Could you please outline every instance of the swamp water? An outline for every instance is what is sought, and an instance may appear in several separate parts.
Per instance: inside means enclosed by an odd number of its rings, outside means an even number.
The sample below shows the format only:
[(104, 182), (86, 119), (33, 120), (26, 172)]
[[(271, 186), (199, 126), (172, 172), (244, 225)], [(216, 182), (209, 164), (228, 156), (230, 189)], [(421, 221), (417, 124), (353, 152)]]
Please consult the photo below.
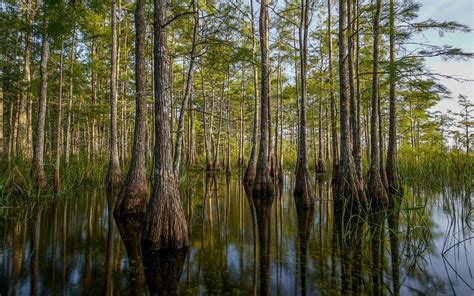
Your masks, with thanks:
[(331, 200), (331, 190), (327, 183), (319, 182), (315, 188), (315, 207), (309, 209), (296, 206), (292, 193), (294, 180), (286, 178), (281, 191), (271, 200), (255, 200), (248, 198), (238, 177), (206, 177), (198, 174), (182, 193), (183, 204), (189, 227), (189, 248), (180, 252), (161, 254), (142, 254), (135, 238), (141, 230), (140, 217), (116, 222), (108, 207), (113, 201), (102, 188), (82, 189), (56, 201), (39, 205), (30, 217), (0, 220), (0, 295), (65, 295), (144, 294), (152, 291), (175, 290), (182, 295), (241, 295), (258, 294), (281, 295), (314, 295), (355, 294), (390, 295), (445, 294), (474, 295), (474, 217), (473, 208), (474, 196), (470, 191), (445, 189), (441, 192), (432, 192), (409, 188), (400, 210), (395, 212), (380, 212), (362, 216), (336, 210)]

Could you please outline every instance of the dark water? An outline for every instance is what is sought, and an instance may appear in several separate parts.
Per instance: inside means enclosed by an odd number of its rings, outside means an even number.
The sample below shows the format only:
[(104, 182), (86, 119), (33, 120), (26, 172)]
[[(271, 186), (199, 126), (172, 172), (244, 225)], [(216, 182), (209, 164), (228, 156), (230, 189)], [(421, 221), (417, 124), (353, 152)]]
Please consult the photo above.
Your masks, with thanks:
[[(292, 181), (287, 178), (281, 192), (272, 200), (255, 200), (248, 198), (237, 177), (206, 178), (198, 174), (182, 195), (184, 208), (189, 224), (190, 243), (188, 249), (179, 253), (165, 254), (142, 254), (136, 237), (141, 228), (138, 217), (117, 223), (109, 211), (109, 202), (113, 202), (103, 189), (81, 190), (55, 202), (40, 205), (30, 217), (0, 220), (0, 295), (51, 294), (83, 294), (92, 295), (115, 294), (143, 294), (152, 291), (177, 290), (180, 295), (227, 295), (242, 294), (296, 295), (363, 294), (389, 295), (444, 294), (474, 295), (474, 220), (473, 207), (474, 195), (465, 190), (424, 191), (410, 188), (400, 211), (372, 213), (368, 215), (354, 215), (335, 209), (331, 200), (331, 189), (322, 182), (315, 189), (316, 203), (313, 209), (296, 207), (292, 194)], [(119, 233), (128, 233), (125, 245)], [(147, 269), (144, 273), (143, 260)]]

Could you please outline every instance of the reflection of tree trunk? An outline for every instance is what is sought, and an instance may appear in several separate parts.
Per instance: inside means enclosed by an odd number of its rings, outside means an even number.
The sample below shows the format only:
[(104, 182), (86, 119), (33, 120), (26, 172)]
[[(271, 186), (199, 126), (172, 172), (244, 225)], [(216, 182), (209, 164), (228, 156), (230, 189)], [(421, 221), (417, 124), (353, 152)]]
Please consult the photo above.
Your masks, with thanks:
[(301, 282), (300, 280), (301, 288), (301, 295), (307, 295), (306, 284), (307, 255), (308, 243), (311, 231), (312, 224), (314, 216), (315, 210), (314, 206), (307, 207), (300, 203), (296, 201), (296, 208), (298, 227), (299, 258), (300, 270), (300, 274)]
[(253, 253), (254, 257), (253, 264), (253, 285), (252, 283), (253, 291), (253, 295), (257, 295), (257, 278), (258, 274), (257, 269), (258, 247), (257, 240), (258, 232), (256, 214), (255, 210), (254, 201), (251, 195), (251, 188), (246, 185), (244, 185), (244, 187), (248, 202), (251, 215), (252, 222), (253, 246)]
[(392, 274), (392, 295), (399, 295), (400, 286), (399, 269), (399, 240), (398, 236), (399, 226), (399, 219), (400, 209), (396, 206), (390, 214), (389, 213), (388, 220), (389, 232), (391, 256)]
[(34, 225), (34, 230), (32, 242), (31, 247), (30, 260), (31, 260), (30, 264), (31, 280), (31, 295), (38, 295), (38, 285), (39, 263), (39, 257), (40, 253), (39, 251), (41, 235), (41, 220), (42, 212), (44, 204), (40, 204), (36, 210)]
[(143, 257), (145, 274), (148, 287), (152, 295), (172, 295), (177, 294), (182, 271), (183, 269), (188, 251), (187, 246), (179, 249), (170, 249), (154, 251), (149, 250), (146, 248), (143, 249)]
[(114, 207), (118, 192), (118, 188), (109, 188), (107, 191), (108, 213), (109, 212), (108, 218), (107, 247), (106, 260), (105, 267), (106, 273), (105, 284), (105, 288), (104, 295), (113, 295), (113, 267), (114, 249), (113, 251), (114, 243), (114, 226), (115, 228), (114, 222), (114, 218), (112, 214), (114, 209)]
[(270, 256), (271, 226), (271, 209), (274, 198), (253, 198), (253, 204), (256, 218), (256, 222), (258, 231), (259, 259), (259, 295), (269, 295), (269, 278)]
[(51, 245), (52, 243), (52, 256), (51, 254), (52, 260), (51, 282), (51, 293), (52, 295), (56, 295), (56, 258), (57, 254), (56, 253), (57, 231), (57, 227), (58, 223), (57, 224), (58, 216), (58, 207), (57, 202), (58, 201), (54, 200), (52, 205), (53, 213), (53, 231)]
[(145, 279), (143, 271), (141, 248), (141, 231), (143, 223), (143, 215), (139, 214), (133, 215), (124, 215), (120, 217), (116, 217), (115, 220), (119, 230), (121, 237), (126, 249), (129, 262), (130, 274), (130, 295), (141, 295), (145, 293), (144, 289)]
[(369, 219), (371, 252), (372, 258), (371, 267), (370, 269), (372, 277), (372, 281), (373, 295), (382, 295), (383, 293), (383, 240), (384, 218), (384, 211), (378, 211), (376, 212), (370, 213)]

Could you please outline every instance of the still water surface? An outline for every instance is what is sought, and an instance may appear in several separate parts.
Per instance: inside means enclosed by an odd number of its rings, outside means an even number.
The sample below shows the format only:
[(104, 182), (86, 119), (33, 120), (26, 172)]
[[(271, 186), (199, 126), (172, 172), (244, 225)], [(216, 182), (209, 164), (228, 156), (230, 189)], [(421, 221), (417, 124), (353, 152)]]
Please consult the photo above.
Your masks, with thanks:
[(331, 200), (331, 189), (326, 182), (318, 182), (315, 191), (316, 202), (314, 208), (307, 209), (296, 206), (293, 196), (293, 180), (286, 178), (283, 187), (273, 200), (254, 200), (248, 197), (238, 177), (207, 177), (197, 174), (182, 196), (189, 227), (190, 243), (188, 249), (178, 253), (154, 255), (142, 254), (136, 238), (141, 229), (139, 216), (123, 221), (115, 221), (108, 204), (113, 204), (113, 198), (100, 188), (80, 190), (56, 201), (40, 205), (29, 218), (0, 220), (0, 295), (64, 295), (145, 294), (151, 291), (174, 290), (183, 295), (239, 295), (258, 294), (281, 295), (316, 295), (351, 294), (394, 295), (441, 294), (474, 295), (474, 216), (473, 209), (474, 195), (468, 190), (445, 189), (441, 193), (409, 188), (400, 211), (374, 212), (369, 215), (351, 215), (335, 209)]

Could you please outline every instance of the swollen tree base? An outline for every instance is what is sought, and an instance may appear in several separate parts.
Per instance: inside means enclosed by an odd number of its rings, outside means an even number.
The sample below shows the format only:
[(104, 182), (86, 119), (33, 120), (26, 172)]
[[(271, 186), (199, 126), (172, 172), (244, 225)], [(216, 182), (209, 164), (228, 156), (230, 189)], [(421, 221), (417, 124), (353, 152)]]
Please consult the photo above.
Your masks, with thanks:
[(125, 184), (119, 194), (115, 208), (114, 214), (119, 215), (139, 213), (145, 213), (146, 211), (148, 196), (148, 186), (146, 180), (133, 178), (129, 182), (128, 178), (125, 182)]
[(388, 195), (379, 173), (378, 171), (370, 170), (369, 173), (369, 180), (367, 186), (367, 191), (368, 195), (371, 205), (379, 206), (380, 205), (387, 205), (389, 202)]
[(334, 185), (335, 201), (338, 202), (349, 200), (351, 204), (360, 207), (367, 205), (367, 200), (363, 184), (358, 178), (355, 168), (355, 164), (353, 162), (349, 161), (347, 165), (343, 166), (339, 163), (337, 167), (338, 171), (336, 177), (334, 181)]
[(275, 194), (275, 187), (273, 183), (273, 179), (271, 178), (269, 169), (267, 167), (262, 174), (257, 172), (255, 179), (252, 186), (252, 196), (256, 198), (261, 197), (273, 197)]
[(246, 169), (243, 180), (244, 184), (252, 185), (256, 177), (256, 165), (254, 156), (253, 158), (251, 157), (249, 161), (249, 163)]
[(304, 165), (297, 169), (296, 174), (296, 178), (294, 191), (294, 195), (296, 202), (307, 207), (310, 207), (314, 205), (314, 201), (312, 193), (312, 187), (310, 182), (308, 168)]
[(106, 178), (107, 186), (110, 188), (116, 188), (120, 186), (122, 181), (122, 176), (120, 166), (117, 159), (117, 161), (115, 161), (111, 160), (109, 164), (109, 165)]
[(179, 249), (188, 245), (188, 237), (187, 224), (185, 216), (181, 206), (179, 191), (172, 180), (171, 185), (161, 184), (159, 186), (155, 185), (155, 190), (159, 190), (154, 195), (149, 204), (146, 215), (146, 221), (141, 244), (149, 250), (174, 249)]

